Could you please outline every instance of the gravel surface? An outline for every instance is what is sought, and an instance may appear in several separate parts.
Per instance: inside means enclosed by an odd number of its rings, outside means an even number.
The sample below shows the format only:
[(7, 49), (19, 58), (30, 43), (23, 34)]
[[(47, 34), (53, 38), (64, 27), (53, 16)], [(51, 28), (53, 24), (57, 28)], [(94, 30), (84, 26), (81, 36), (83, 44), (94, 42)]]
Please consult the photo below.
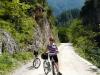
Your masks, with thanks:
[[(62, 73), (62, 75), (100, 75), (99, 72), (100, 72), (99, 69), (84, 59), (82, 58), (78, 55), (76, 54), (78, 53), (75, 53), (74, 49), (71, 44), (72, 43), (61, 43), (61, 45), (59, 47), (59, 55), (58, 53), (59, 60), (60, 70)], [(41, 65), (38, 69), (34, 69), (32, 66), (32, 61), (28, 63), (27, 64), (22, 66), (18, 69), (14, 71), (12, 75), (46, 75), (44, 74), (43, 65), (43, 61), (41, 58)], [(52, 75), (50, 72), (48, 75)]]

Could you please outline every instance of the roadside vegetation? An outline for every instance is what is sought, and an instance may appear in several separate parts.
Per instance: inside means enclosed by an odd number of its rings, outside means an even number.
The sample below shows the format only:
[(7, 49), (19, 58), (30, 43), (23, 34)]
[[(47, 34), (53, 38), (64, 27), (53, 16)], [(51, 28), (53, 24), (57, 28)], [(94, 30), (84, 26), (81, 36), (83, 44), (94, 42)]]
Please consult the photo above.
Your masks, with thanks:
[[(32, 7), (34, 7), (34, 5), (27, 3), (26, 3), (22, 1), (21, 2), (18, 0), (12, 0), (14, 1), (8, 0), (0, 0), (0, 29), (1, 29), (11, 34), (11, 35), (20, 47), (21, 49), (26, 46), (26, 42), (31, 42), (33, 40), (33, 36), (34, 28), (36, 24), (36, 22), (30, 15), (28, 10)], [(21, 64), (18, 63), (24, 63), (29, 60), (33, 58), (32, 52), (24, 51), (20, 50), (19, 52), (15, 52), (14, 54), (9, 54), (9, 53), (5, 51), (1, 56), (0, 54), (0, 75), (7, 75), (5, 74), (9, 75), (9, 71), (10, 72)]]
[(23, 63), (25, 63), (31, 60), (32, 58), (33, 60), (33, 56), (32, 52), (20, 52), (13, 55), (8, 54), (10, 53), (5, 52), (1, 55), (0, 56), (0, 75), (9, 75), (10, 72), (12, 72), (12, 70), (16, 69), (18, 67)]
[[(78, 10), (74, 9), (62, 12), (61, 15), (57, 16), (57, 22), (58, 26), (57, 26), (59, 30), (58, 31), (59, 38), (61, 42), (69, 42), (73, 43), (73, 47), (74, 46), (77, 53), (79, 53), (79, 55), (83, 57), (95, 65), (99, 68), (100, 68), (100, 39), (99, 41), (100, 37), (100, 28), (98, 23), (97, 25), (97, 20), (94, 18), (97, 16), (93, 15), (93, 13), (97, 14), (94, 9), (92, 3), (94, 2), (91, 0), (90, 1), (86, 1), (86, 3), (81, 10)], [(89, 6), (91, 5), (92, 7)], [(87, 16), (89, 17), (86, 17)]]

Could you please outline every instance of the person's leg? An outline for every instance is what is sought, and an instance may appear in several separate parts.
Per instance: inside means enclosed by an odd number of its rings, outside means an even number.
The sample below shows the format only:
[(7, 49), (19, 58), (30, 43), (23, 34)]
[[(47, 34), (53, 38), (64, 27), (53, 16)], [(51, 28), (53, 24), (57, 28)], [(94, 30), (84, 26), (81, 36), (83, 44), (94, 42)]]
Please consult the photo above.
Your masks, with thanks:
[(55, 62), (55, 66), (57, 70), (58, 73), (59, 71), (58, 59), (57, 55), (54, 55), (53, 58)]
[(55, 61), (55, 66), (58, 73), (58, 75), (62, 75), (60, 72), (59, 68), (58, 59), (57, 55), (56, 55), (53, 57)]

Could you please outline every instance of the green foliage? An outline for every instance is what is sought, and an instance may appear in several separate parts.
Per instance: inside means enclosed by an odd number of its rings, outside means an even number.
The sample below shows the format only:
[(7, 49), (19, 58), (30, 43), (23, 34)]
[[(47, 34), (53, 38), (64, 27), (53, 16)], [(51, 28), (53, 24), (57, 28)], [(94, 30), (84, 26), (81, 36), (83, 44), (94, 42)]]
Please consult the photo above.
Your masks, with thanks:
[[(5, 30), (6, 31), (11, 33), (14, 38), (15, 38), (17, 42), (22, 43), (23, 42), (27, 42), (33, 40), (33, 35), (35, 23), (36, 22), (31, 19), (33, 18), (21, 18), (19, 23), (20, 24), (16, 26), (18, 27), (13, 27), (15, 26), (11, 23), (3, 20), (0, 20), (0, 28)], [(30, 36), (30, 37), (29, 38), (29, 36)]]
[[(95, 18), (98, 16), (98, 12), (96, 12), (96, 11), (100, 10), (95, 8), (99, 8), (99, 5), (98, 5), (100, 2), (100, 1), (87, 0), (85, 3), (86, 4), (82, 7), (81, 14), (81, 16), (84, 29), (85, 28), (84, 32), (85, 30), (85, 36), (86, 34), (85, 39), (82, 43), (84, 48), (82, 48), (86, 51), (83, 53), (87, 54), (85, 55), (87, 59), (93, 62), (96, 66), (100, 67), (100, 39), (99, 41), (100, 37), (100, 32), (99, 23), (100, 23), (98, 19), (100, 18)], [(84, 41), (86, 43), (84, 44), (83, 43)], [(83, 39), (85, 38), (80, 38)], [(79, 44), (79, 41), (78, 42)]]
[(55, 38), (58, 33), (57, 27), (55, 26), (53, 26), (52, 29), (52, 33), (54, 36)]
[[(29, 42), (33, 40), (34, 26), (35, 28), (36, 23), (34, 19), (27, 14), (28, 12), (27, 10), (32, 6), (24, 3), (19, 3), (19, 1), (15, 0), (17, 1), (13, 0), (15, 1), (10, 1), (10, 2), (6, 0), (5, 1), (1, 0), (3, 1), (0, 1), (0, 29), (2, 29), (7, 32), (11, 34), (11, 35), (18, 43), (20, 47), (21, 48), (25, 47), (26, 42)], [(18, 61), (24, 62), (28, 60), (32, 59), (32, 53), (30, 52), (22, 52), (12, 55), (14, 56), (7, 54), (9, 53), (4, 52), (4, 54), (0, 56), (0, 75), (6, 75), (6, 74), (8, 75), (8, 72), (17, 67), (18, 65)]]
[(20, 52), (13, 55), (11, 55), (6, 52), (5, 52), (1, 55), (0, 56), (0, 75), (8, 75), (8, 72), (12, 71), (14, 69), (20, 65), (20, 64), (17, 63), (21, 62), (25, 63), (25, 62), (32, 59), (33, 57), (32, 52)]
[(15, 39), (18, 43), (25, 44), (27, 42), (29, 42), (33, 40), (33, 37), (34, 27), (36, 24), (35, 20), (31, 17), (29, 17), (28, 12), (27, 10), (32, 7), (31, 6), (31, 5), (23, 3), (19, 3), (19, 1), (17, 2), (11, 1), (13, 2), (5, 1), (5, 2), (0, 1), (1, 2), (2, 2), (2, 3), (1, 7), (2, 6), (0, 9), (0, 19), (1, 17), (0, 22), (0, 28), (4, 29), (5, 31), (10, 32)]
[(68, 23), (72, 20), (79, 17), (80, 13), (80, 10), (78, 9), (70, 9), (72, 10), (67, 10), (66, 12), (66, 10), (61, 13), (61, 14), (57, 16), (57, 20), (58, 26), (64, 26), (69, 25), (66, 23)]
[(52, 11), (53, 13), (53, 8), (49, 6), (48, 8), (47, 6), (47, 17), (49, 18), (53, 15)]
[(47, 4), (47, 0), (37, 0), (37, 2), (44, 6)]
[(65, 42), (69, 42), (69, 40), (67, 34), (67, 28), (63, 27), (59, 27), (58, 30), (58, 36), (61, 43)]
[(16, 32), (15, 31), (13, 27), (12, 23), (6, 22), (8, 21), (0, 20), (0, 29), (4, 29), (5, 31), (14, 32), (12, 31)]
[(57, 42), (59, 41), (58, 38), (58, 30), (56, 26), (56, 18), (54, 16), (50, 15), (48, 18), (50, 25), (51, 30), (54, 38), (55, 38)]
[(23, 51), (25, 52), (19, 52), (14, 54), (13, 57), (13, 58), (18, 60), (19, 61), (24, 62), (28, 60), (30, 60), (34, 57), (33, 56), (32, 52), (27, 52)]
[(91, 0), (88, 0), (84, 3), (86, 4), (82, 7), (81, 12), (80, 14), (83, 21), (84, 26), (88, 26), (89, 29), (89, 26), (92, 30), (98, 32), (100, 30), (99, 26), (100, 20), (99, 22), (99, 18), (97, 18), (99, 14), (98, 15), (98, 10), (100, 9), (96, 9), (100, 7), (99, 6), (100, 1), (99, 0), (95, 1)]
[(0, 9), (0, 16), (4, 14), (5, 12), (5, 10), (4, 9)]
[(69, 39), (73, 44), (76, 48), (76, 51), (83, 57), (87, 59), (93, 63), (97, 66), (99, 67), (100, 65), (100, 55), (99, 57), (100, 53), (100, 49), (97, 45), (97, 43), (94, 38), (94, 37), (98, 36), (96, 35), (98, 34), (89, 29), (88, 31), (87, 27), (84, 27), (81, 22), (80, 20), (76, 19), (72, 21), (67, 30), (67, 34)]
[(6, 75), (6, 74), (17, 66), (17, 62), (7, 53), (4, 53), (4, 54), (0, 56), (0, 75)]
[(20, 18), (17, 25), (15, 25), (16, 31), (17, 29), (18, 34), (16, 34), (16, 36), (17, 38), (17, 35), (21, 35), (23, 37), (20, 37), (18, 36), (21, 40), (19, 40), (19, 42), (23, 42), (32, 40), (33, 38), (34, 27), (36, 23), (33, 19), (28, 17), (23, 17), (25, 18)]
[(68, 31), (68, 33), (67, 33), (70, 40), (71, 41), (73, 42), (74, 40), (75, 39), (81, 35), (82, 35), (83, 32), (84, 34), (84, 30), (82, 25), (81, 24), (80, 20), (74, 19), (76, 20), (73, 20), (69, 26)]
[[(32, 42), (34, 38), (33, 39), (34, 34), (33, 36), (34, 32), (34, 29), (36, 25), (36, 21), (35, 20), (32, 16), (33, 16), (33, 9), (35, 9), (35, 4), (36, 6), (37, 2), (36, 3), (31, 0), (27, 0), (27, 2), (24, 0), (0, 0), (0, 29), (2, 29), (7, 32), (11, 34), (12, 37), (16, 40), (19, 45), (19, 47), (23, 49), (27, 44), (25, 43), (29, 43)], [(1, 75), (2, 72), (2, 75), (6, 75), (5, 72), (11, 71), (14, 67), (18, 66), (17, 63), (20, 62), (24, 62), (28, 60), (32, 59), (33, 55), (32, 57), (32, 52), (26, 52), (21, 50), (21, 52), (16, 53), (12, 55), (9, 55), (9, 54), (5, 52), (4, 54), (0, 56), (0, 75)], [(44, 9), (47, 10), (45, 13), (42, 13), (46, 15), (45, 16), (46, 18), (48, 14), (50, 16), (49, 20), (51, 23), (52, 32), (55, 36), (57, 33), (57, 28), (54, 26), (52, 26), (56, 24), (55, 23), (53, 20), (55, 19), (52, 16), (52, 12), (48, 7), (46, 4), (47, 4), (46, 1), (47, 0), (37, 0), (40, 5), (46, 8)], [(32, 12), (31, 10), (32, 15), (30, 17), (30, 12), (27, 10), (31, 9), (32, 7)], [(33, 2), (34, 5), (32, 5), (31, 1)]]

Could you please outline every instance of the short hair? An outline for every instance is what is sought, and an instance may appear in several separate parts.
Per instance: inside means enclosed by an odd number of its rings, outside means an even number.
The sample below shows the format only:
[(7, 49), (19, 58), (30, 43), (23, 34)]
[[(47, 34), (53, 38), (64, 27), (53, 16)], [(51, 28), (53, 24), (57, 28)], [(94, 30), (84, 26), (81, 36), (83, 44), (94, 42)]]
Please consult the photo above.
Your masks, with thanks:
[(51, 37), (50, 36), (49, 41), (54, 41), (52, 42), (56, 41)]

